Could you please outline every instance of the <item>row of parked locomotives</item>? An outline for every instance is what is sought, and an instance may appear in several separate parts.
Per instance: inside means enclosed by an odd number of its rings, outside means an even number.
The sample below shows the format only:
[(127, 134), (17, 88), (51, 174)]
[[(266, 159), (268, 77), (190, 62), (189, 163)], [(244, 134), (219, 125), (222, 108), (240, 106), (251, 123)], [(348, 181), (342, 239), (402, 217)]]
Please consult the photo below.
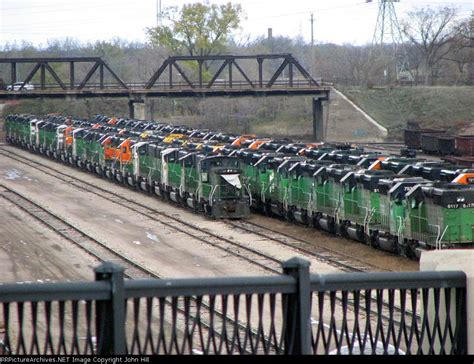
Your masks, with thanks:
[(474, 170), (462, 169), (452, 163), (369, 152), (348, 145), (316, 143), (311, 144), (257, 137), (253, 135), (232, 135), (159, 123), (97, 116), (90, 120), (79, 120), (57, 116), (38, 117), (22, 115), (9, 115), (6, 119), (8, 141), (123, 184), (176, 202), (217, 218), (242, 218), (248, 215), (250, 209), (310, 226), (362, 242), (373, 247), (414, 258), (418, 257), (423, 250), (474, 246)]
[[(41, 118), (25, 115), (9, 115), (6, 119), (6, 141), (97, 174), (118, 183), (122, 183), (169, 199), (201, 211), (215, 218), (241, 218), (249, 215), (249, 198), (243, 185), (239, 160), (235, 157), (215, 154), (212, 148), (193, 149), (191, 140), (200, 141), (204, 136), (189, 128), (177, 128), (164, 124), (142, 122), (134, 120), (117, 119), (98, 116), (89, 121), (53, 116)], [(185, 141), (191, 144), (186, 148), (182, 146)], [(191, 138), (194, 132), (196, 137)]]

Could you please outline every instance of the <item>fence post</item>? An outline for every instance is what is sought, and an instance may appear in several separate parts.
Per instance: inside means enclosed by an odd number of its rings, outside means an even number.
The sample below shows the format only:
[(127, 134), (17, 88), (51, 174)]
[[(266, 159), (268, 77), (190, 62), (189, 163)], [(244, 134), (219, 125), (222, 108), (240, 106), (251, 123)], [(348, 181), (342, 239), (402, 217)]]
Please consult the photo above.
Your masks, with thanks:
[(457, 350), (456, 354), (463, 354), (474, 355), (474, 267), (472, 263), (474, 260), (474, 251), (465, 249), (445, 249), (443, 250), (438, 250), (423, 252), (420, 259), (420, 271), (441, 271), (456, 270), (463, 271), (466, 275), (467, 281), (465, 290), (461, 289), (456, 289), (456, 296), (458, 300), (461, 297), (465, 300), (463, 305), (457, 303), (454, 307), (457, 310), (461, 308), (460, 320), (454, 323), (461, 326), (458, 338), (458, 342), (456, 344)]
[(95, 269), (95, 277), (96, 281), (110, 281), (111, 299), (107, 301), (96, 301), (96, 326), (97, 354), (102, 355), (122, 355), (126, 354), (125, 332), (125, 310), (124, 281), (124, 268), (111, 262), (106, 262)]
[(282, 263), (283, 274), (296, 278), (296, 293), (292, 294), (284, 295), (283, 300), (284, 325), (286, 329), (284, 334), (285, 350), (285, 354), (290, 355), (302, 355), (311, 354), (311, 293), (310, 286), (309, 261), (296, 257)]

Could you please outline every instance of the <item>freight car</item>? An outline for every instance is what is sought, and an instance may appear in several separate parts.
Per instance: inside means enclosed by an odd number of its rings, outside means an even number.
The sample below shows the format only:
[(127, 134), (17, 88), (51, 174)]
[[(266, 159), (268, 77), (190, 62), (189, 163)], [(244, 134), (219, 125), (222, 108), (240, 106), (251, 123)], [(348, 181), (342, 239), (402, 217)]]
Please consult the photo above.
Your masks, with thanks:
[(472, 161), (470, 157), (474, 157), (474, 135), (454, 135), (448, 134), (445, 130), (423, 129), (416, 125), (409, 124), (407, 129), (404, 130), (404, 142), (407, 147), (406, 151), (410, 151), (422, 150), (425, 154), (440, 155), (444, 159), (461, 166), (472, 166)]
[(443, 134), (447, 131), (443, 130), (431, 129), (405, 129), (404, 132), (404, 140), (405, 144), (408, 148), (415, 149), (421, 149), (422, 147), (422, 135), (435, 134)]
[(421, 150), (427, 154), (450, 155), (455, 153), (455, 137), (451, 135), (444, 133), (436, 134), (438, 133), (429, 133), (425, 134), (421, 134)]

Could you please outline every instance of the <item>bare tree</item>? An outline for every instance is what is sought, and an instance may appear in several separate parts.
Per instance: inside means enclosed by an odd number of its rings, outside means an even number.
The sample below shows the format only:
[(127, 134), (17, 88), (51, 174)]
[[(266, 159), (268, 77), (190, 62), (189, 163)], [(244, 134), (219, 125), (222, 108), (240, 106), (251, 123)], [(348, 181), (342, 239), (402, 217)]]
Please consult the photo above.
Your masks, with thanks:
[(453, 41), (451, 52), (443, 59), (453, 62), (456, 66), (458, 73), (455, 82), (456, 85), (460, 80), (465, 81), (466, 68), (474, 62), (474, 14), (470, 19), (466, 19), (459, 24), (456, 28)]
[(425, 85), (432, 85), (439, 70), (439, 63), (446, 55), (452, 51), (456, 38), (457, 20), (456, 22), (457, 11), (453, 8), (446, 7), (436, 10), (424, 8), (408, 13), (408, 18), (402, 22), (402, 31), (408, 39), (419, 51), (423, 59), (425, 76), (424, 81)]

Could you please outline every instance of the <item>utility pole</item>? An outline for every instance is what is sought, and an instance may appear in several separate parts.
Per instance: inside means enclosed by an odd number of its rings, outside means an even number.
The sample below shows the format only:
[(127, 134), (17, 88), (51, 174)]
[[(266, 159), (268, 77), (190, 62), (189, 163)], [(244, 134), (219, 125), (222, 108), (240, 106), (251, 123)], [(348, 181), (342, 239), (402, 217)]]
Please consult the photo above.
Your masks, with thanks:
[(162, 15), (161, 0), (157, 0), (157, 27), (161, 27), (162, 25)]
[(469, 25), (470, 29), (469, 30), (470, 44), (470, 48), (471, 60), (469, 64), (468, 68), (470, 83), (471, 86), (474, 86), (474, 11), (472, 11)]
[(314, 25), (313, 25), (315, 20), (314, 19), (313, 13), (311, 13), (311, 20), (310, 18), (311, 26), (311, 76), (314, 77)]

